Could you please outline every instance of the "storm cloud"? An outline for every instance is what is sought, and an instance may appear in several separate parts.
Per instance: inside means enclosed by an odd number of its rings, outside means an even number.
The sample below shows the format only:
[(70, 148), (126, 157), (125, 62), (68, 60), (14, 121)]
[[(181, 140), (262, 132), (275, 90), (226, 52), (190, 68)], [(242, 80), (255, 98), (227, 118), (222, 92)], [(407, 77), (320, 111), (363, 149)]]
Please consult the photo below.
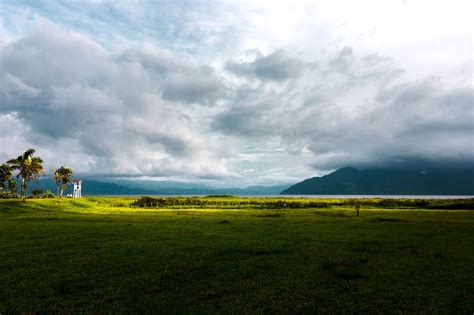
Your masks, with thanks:
[(250, 62), (239, 62), (229, 61), (226, 66), (226, 69), (239, 76), (256, 77), (264, 80), (283, 81), (293, 78), (299, 77), (306, 66), (302, 60), (289, 55), (283, 50), (278, 50), (266, 56), (259, 54), (255, 60)]
[(351, 48), (345, 47), (318, 70), (309, 71), (303, 78), (294, 79), (291, 85), (267, 87), (258, 86), (244, 95), (251, 95), (244, 103), (241, 99), (214, 117), (213, 126), (216, 130), (239, 137), (260, 137), (277, 138), (290, 155), (298, 155), (304, 152), (311, 152), (312, 159), (311, 166), (320, 170), (331, 170), (350, 165), (363, 168), (377, 167), (418, 168), (473, 166), (474, 149), (472, 88), (468, 86), (446, 87), (439, 78), (427, 78), (412, 81), (403, 77), (403, 70), (395, 66), (392, 59), (371, 54), (355, 57)]

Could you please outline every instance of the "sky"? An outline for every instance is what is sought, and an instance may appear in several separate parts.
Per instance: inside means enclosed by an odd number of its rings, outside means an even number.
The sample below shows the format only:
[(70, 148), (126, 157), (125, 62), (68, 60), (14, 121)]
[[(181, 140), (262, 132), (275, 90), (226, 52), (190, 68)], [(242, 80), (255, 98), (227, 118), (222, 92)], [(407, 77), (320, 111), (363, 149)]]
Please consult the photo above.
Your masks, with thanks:
[(205, 183), (223, 187), (295, 183), (306, 178), (323, 175), (341, 167), (417, 169), (473, 167), (474, 163), (473, 50), (473, 25), (470, 19), (474, 6), (471, 0), (335, 1), (106, 1), (99, 0), (63, 1), (32, 1), (0, 0), (0, 162), (16, 156), (32, 146), (43, 159), (46, 171), (62, 165), (71, 166), (78, 175), (105, 178), (168, 180)]

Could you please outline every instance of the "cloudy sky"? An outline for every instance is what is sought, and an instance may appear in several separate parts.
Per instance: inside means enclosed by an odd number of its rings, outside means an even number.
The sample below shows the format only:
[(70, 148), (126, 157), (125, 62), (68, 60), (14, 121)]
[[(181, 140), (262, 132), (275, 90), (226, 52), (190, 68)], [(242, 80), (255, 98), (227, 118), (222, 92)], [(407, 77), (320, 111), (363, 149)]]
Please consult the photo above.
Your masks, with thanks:
[(220, 186), (291, 183), (345, 166), (423, 169), (474, 165), (473, 49), (472, 1), (411, 0), (383, 1), (106, 1), (94, 0), (68, 1), (30, 1), (0, 0), (0, 162), (16, 155), (30, 147), (36, 148), (48, 170), (65, 163), (84, 175), (199, 181)]

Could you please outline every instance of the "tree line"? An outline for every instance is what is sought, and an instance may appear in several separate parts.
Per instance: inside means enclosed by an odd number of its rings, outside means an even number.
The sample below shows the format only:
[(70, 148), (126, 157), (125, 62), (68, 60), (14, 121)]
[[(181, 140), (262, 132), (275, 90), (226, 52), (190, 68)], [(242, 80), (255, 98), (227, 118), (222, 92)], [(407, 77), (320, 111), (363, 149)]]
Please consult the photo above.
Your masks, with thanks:
[(230, 197), (218, 198), (218, 196), (196, 197), (156, 197), (143, 196), (131, 203), (130, 207), (145, 208), (221, 208), (236, 209), (249, 208), (253, 209), (257, 208), (268, 209), (293, 209), (316, 208), (346, 207), (351, 208), (356, 207), (383, 209), (442, 209), (449, 210), (474, 209), (474, 199), (418, 199), (396, 198), (385, 199), (383, 198), (348, 198), (324, 200), (310, 199), (294, 199), (262, 198), (246, 198)]
[[(20, 185), (20, 196), (24, 202), (27, 198), (29, 182), (33, 181), (38, 183), (41, 176), (45, 176), (45, 171), (43, 167), (43, 160), (41, 157), (35, 156), (35, 149), (30, 148), (16, 158), (11, 159), (5, 162), (0, 165), (0, 191), (2, 191), (2, 198), (11, 197), (16, 198), (18, 191), (18, 184), (16, 179), (19, 179)], [(55, 181), (57, 189), (57, 196), (62, 197), (67, 186), (72, 182), (73, 170), (67, 166), (62, 166), (53, 170), (54, 173), (53, 178)], [(34, 195), (38, 195), (39, 190), (33, 191)], [(47, 196), (53, 195), (51, 193), (44, 194)]]

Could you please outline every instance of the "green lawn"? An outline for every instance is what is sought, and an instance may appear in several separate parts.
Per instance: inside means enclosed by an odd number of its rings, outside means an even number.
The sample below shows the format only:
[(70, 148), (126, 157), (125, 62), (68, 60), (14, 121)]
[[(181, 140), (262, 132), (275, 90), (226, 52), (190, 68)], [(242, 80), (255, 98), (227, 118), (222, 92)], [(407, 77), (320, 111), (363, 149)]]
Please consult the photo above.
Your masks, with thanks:
[(0, 200), (0, 313), (19, 312), (75, 312), (98, 313), (112, 312), (235, 313), (371, 312), (384, 313), (474, 313), (474, 210), (379, 209), (361, 207), (361, 217), (356, 217), (352, 206), (332, 206), (328, 208), (283, 209), (154, 209), (128, 208), (133, 199), (119, 198), (84, 198), (80, 200), (50, 200), (32, 199), (27, 202)]

